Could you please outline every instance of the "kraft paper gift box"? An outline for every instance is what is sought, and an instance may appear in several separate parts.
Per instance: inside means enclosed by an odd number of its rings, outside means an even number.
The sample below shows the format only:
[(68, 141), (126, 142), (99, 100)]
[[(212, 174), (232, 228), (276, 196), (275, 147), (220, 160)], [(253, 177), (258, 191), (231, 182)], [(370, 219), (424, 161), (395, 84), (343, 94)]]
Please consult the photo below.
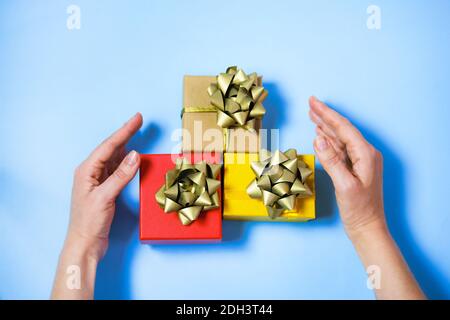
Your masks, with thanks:
[[(183, 83), (183, 104), (182, 125), (183, 129), (182, 148), (183, 152), (188, 152), (192, 151), (197, 152), (224, 152), (258, 152), (260, 144), (259, 130), (261, 127), (261, 119), (255, 120), (255, 131), (251, 131), (240, 128), (229, 128), (226, 138), (226, 150), (224, 150), (224, 131), (217, 123), (217, 114), (210, 102), (211, 99), (207, 91), (210, 84), (216, 81), (216, 76), (195, 76), (185, 75)], [(258, 76), (257, 81), (258, 86), (262, 84), (262, 78)]]
[[(159, 189), (165, 184), (166, 172), (176, 167), (173, 159), (184, 157), (192, 163), (197, 163), (204, 159), (207, 163), (221, 164), (223, 156), (219, 153), (186, 153), (181, 155), (161, 154), (145, 154), (141, 155), (140, 177), (140, 240), (144, 243), (149, 243), (153, 244), (162, 243), (202, 243), (217, 242), (222, 239), (222, 216), (221, 193), (221, 186), (217, 189), (218, 195), (218, 208), (206, 211), (202, 211), (197, 219), (188, 225), (183, 225), (181, 222), (177, 212), (172, 212), (166, 213), (158, 204), (155, 196)], [(221, 176), (221, 172), (217, 178), (220, 182)]]
[(227, 220), (273, 221), (301, 222), (315, 219), (315, 186), (314, 182), (315, 168), (315, 160), (314, 155), (298, 155), (298, 159), (303, 160), (309, 168), (314, 172), (307, 178), (306, 182), (312, 192), (312, 196), (296, 199), (295, 208), (292, 210), (285, 210), (279, 218), (271, 219), (262, 200), (251, 198), (247, 192), (247, 188), (251, 182), (255, 179), (255, 174), (250, 166), (251, 162), (259, 160), (259, 154), (255, 153), (224, 153), (224, 186), (223, 217)]

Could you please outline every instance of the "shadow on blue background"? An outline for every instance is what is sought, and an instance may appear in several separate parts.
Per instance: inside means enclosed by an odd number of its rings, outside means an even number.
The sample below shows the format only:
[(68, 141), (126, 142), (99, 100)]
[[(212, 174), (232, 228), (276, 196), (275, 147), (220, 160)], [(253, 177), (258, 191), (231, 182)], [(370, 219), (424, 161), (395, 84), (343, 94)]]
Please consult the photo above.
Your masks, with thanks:
[[(262, 124), (262, 128), (267, 129), (267, 133), (268, 132), (273, 129), (280, 129), (286, 121), (286, 102), (279, 88), (275, 83), (271, 82), (264, 82), (264, 86), (268, 93), (267, 97), (264, 101), (264, 106), (266, 110), (266, 114), (270, 115), (263, 118)], [(272, 137), (269, 135), (266, 137), (261, 136), (262, 148), (267, 148), (265, 149), (271, 150), (275, 149), (279, 147), (277, 143), (279, 141), (272, 141)], [(264, 140), (267, 144), (265, 146)]]
[(402, 252), (404, 257), (422, 289), (428, 298), (433, 299), (449, 299), (450, 295), (446, 292), (446, 288), (450, 287), (450, 282), (438, 268), (431, 263), (426, 253), (419, 246), (408, 226), (407, 196), (405, 185), (405, 174), (401, 159), (398, 156), (388, 144), (378, 138), (376, 134), (341, 111), (343, 109), (328, 102), (325, 102), (330, 106), (348, 118), (362, 133), (365, 138), (376, 148), (383, 153), (383, 165), (384, 169), (383, 182), (384, 201), (386, 217), (389, 228), (393, 236)]
[(100, 263), (97, 271), (97, 275), (95, 287), (95, 299), (131, 299), (130, 284), (130, 269), (131, 261), (138, 244), (138, 216), (130, 208), (124, 196), (120, 196), (116, 205), (116, 212), (110, 233), (110, 244), (106, 255)]
[(264, 101), (264, 106), (266, 110), (266, 114), (271, 116), (263, 117), (263, 128), (268, 129), (280, 129), (286, 121), (286, 109), (287, 105), (286, 101), (281, 92), (277, 84), (273, 82), (264, 82), (264, 87), (268, 93), (267, 97)]

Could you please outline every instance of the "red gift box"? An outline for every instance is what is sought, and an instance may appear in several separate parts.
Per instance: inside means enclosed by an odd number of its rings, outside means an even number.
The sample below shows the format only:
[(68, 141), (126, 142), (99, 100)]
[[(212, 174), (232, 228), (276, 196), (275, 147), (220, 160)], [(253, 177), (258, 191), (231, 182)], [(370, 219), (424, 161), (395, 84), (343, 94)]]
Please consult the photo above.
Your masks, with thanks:
[[(176, 212), (167, 213), (156, 203), (155, 194), (165, 182), (165, 175), (167, 171), (175, 167), (175, 159), (184, 157), (192, 163), (196, 163), (203, 160), (209, 163), (217, 164), (222, 163), (221, 154), (213, 152), (214, 153), (193, 153), (177, 155), (165, 154), (147, 154), (141, 155), (140, 176), (140, 241), (147, 243), (202, 243), (217, 242), (222, 239), (222, 205), (221, 188), (218, 189), (220, 204), (219, 208), (202, 212), (196, 221), (187, 226), (182, 225)], [(220, 180), (221, 175), (217, 178)]]

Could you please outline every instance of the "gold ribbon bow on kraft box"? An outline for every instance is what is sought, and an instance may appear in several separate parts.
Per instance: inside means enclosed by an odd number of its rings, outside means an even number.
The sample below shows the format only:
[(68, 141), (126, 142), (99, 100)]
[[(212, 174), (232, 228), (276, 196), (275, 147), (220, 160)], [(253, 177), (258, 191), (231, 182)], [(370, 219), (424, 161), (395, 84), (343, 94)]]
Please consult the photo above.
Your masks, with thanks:
[(261, 120), (266, 111), (261, 102), (266, 98), (266, 93), (263, 87), (257, 84), (257, 74), (253, 73), (247, 76), (243, 70), (234, 66), (227, 69), (226, 73), (222, 73), (217, 76), (217, 81), (208, 87), (208, 93), (211, 98), (211, 104), (217, 108), (217, 123), (220, 127), (225, 128), (240, 127), (251, 130), (255, 130), (256, 124), (256, 120)]
[(250, 152), (259, 152), (260, 139), (259, 134), (262, 119), (266, 111), (262, 104), (267, 95), (267, 91), (262, 87), (262, 78), (255, 73), (247, 75), (243, 70), (234, 66), (227, 68), (226, 73), (221, 73), (217, 76), (185, 76), (182, 117), (183, 133), (183, 140), (182, 147), (183, 151)]
[(158, 191), (155, 196), (156, 200), (159, 205), (166, 213), (177, 212), (180, 220), (183, 225), (188, 225), (195, 221), (203, 211), (214, 209), (220, 206), (218, 193), (221, 183), (217, 178), (220, 172), (222, 166), (219, 164), (209, 164), (203, 161), (193, 165), (184, 158), (179, 158), (177, 161), (174, 169), (168, 171), (165, 176), (165, 183)]

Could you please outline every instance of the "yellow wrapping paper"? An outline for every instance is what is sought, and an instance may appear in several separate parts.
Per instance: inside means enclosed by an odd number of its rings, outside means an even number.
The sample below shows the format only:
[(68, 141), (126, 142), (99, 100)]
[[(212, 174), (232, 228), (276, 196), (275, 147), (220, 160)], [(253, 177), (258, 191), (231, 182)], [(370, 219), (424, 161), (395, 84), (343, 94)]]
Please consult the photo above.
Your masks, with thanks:
[(255, 179), (255, 175), (250, 166), (251, 162), (258, 161), (259, 157), (258, 153), (224, 153), (224, 200), (223, 215), (226, 220), (274, 221), (300, 222), (315, 219), (315, 186), (314, 182), (315, 170), (315, 160), (314, 155), (299, 155), (298, 158), (304, 161), (313, 172), (307, 179), (307, 183), (311, 190), (313, 195), (306, 198), (300, 198), (296, 200), (296, 204), (294, 210), (287, 210), (282, 213), (281, 216), (273, 220), (268, 216), (266, 207), (261, 200), (250, 198), (247, 193), (247, 187), (251, 181)]

